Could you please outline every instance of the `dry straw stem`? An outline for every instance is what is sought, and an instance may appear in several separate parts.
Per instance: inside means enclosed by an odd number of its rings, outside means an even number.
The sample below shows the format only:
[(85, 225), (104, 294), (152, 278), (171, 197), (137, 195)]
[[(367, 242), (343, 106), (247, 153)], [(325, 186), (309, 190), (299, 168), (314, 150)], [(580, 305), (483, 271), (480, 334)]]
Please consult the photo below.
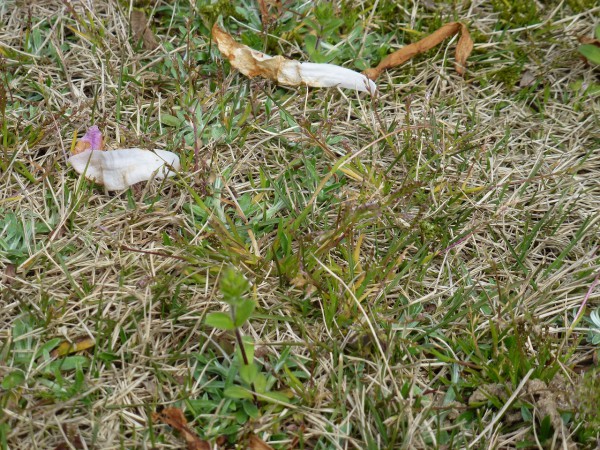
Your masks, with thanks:
[(462, 76), (465, 72), (467, 60), (471, 53), (474, 45), (467, 27), (463, 24), (459, 22), (452, 22), (443, 26), (430, 35), (417, 42), (404, 47), (388, 56), (383, 59), (376, 67), (368, 69), (363, 72), (366, 76), (372, 80), (376, 80), (381, 74), (385, 70), (396, 67), (418, 55), (427, 51), (433, 48), (449, 37), (453, 36), (460, 32), (460, 37), (456, 49), (455, 69)]

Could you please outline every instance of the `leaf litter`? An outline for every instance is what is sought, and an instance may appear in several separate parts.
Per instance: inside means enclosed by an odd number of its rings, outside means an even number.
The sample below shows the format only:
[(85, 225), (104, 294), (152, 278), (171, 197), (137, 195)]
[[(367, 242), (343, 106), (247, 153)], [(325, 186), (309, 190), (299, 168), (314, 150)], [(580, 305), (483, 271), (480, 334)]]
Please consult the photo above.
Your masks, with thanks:
[(273, 450), (273, 448), (256, 435), (252, 433), (248, 439), (248, 441), (247, 446), (248, 450)]
[(49, 354), (53, 357), (58, 357), (86, 350), (95, 347), (95, 339), (88, 337), (83, 338), (77, 339), (71, 342), (66, 341), (61, 343), (61, 344)]
[(433, 33), (417, 42), (406, 46), (384, 58), (377, 66), (366, 70), (361, 74), (352, 70), (332, 64), (301, 62), (280, 56), (270, 56), (235, 41), (233, 37), (216, 24), (213, 26), (212, 33), (220, 52), (227, 58), (232, 66), (243, 74), (251, 78), (258, 76), (274, 81), (282, 85), (293, 86), (305, 85), (312, 87), (338, 87), (355, 90), (372, 94), (378, 89), (374, 82), (385, 70), (396, 67), (438, 45), (444, 40), (457, 34), (461, 35), (456, 47), (455, 68), (460, 75), (465, 75), (467, 60), (473, 49), (474, 44), (466, 25), (459, 22), (453, 22), (444, 25)]
[(275, 56), (270, 56), (237, 42), (225, 31), (215, 24), (211, 30), (220, 52), (228, 59), (232, 66), (243, 74), (251, 78), (258, 76), (277, 82), (282, 85), (293, 86), (304, 85), (314, 87), (340, 87), (365, 92), (374, 93), (376, 89), (375, 83), (363, 75), (352, 70), (331, 64), (322, 64), (302, 62), (289, 59), (279, 55)]
[(396, 67), (418, 55), (428, 51), (438, 45), (446, 39), (457, 34), (461, 34), (455, 50), (455, 69), (461, 75), (465, 74), (467, 60), (473, 49), (474, 44), (467, 27), (463, 24), (459, 22), (453, 22), (444, 25), (433, 33), (417, 42), (406, 46), (387, 56), (375, 67), (364, 71), (364, 75), (375, 81), (381, 74), (385, 70)]
[[(312, 87), (340, 87), (374, 94), (378, 87), (374, 82), (383, 71), (400, 65), (417, 55), (429, 50), (447, 38), (459, 33), (460, 37), (456, 50), (456, 69), (459, 74), (464, 75), (467, 60), (473, 48), (473, 42), (466, 26), (459, 22), (453, 22), (443, 26), (430, 35), (387, 56), (376, 67), (365, 70), (363, 74), (337, 65), (303, 62), (289, 59), (279, 55), (270, 56), (235, 41), (232, 36), (215, 24), (211, 32), (221, 53), (228, 59), (233, 67), (250, 78), (260, 76), (283, 85), (294, 86), (304, 85)], [(171, 152), (160, 150), (150, 151), (137, 148), (118, 149), (108, 152), (104, 152), (104, 141), (98, 126), (92, 126), (76, 144), (69, 161), (77, 173), (82, 174), (88, 179), (104, 186), (107, 191), (123, 190), (136, 183), (154, 178), (162, 179), (171, 176), (180, 168), (179, 157)], [(136, 40), (142, 39), (146, 49), (155, 48), (158, 44), (147, 24), (146, 15), (141, 11), (133, 10), (131, 16), (132, 32)]]
[(141, 41), (144, 50), (154, 50), (160, 45), (154, 34), (148, 25), (148, 20), (144, 12), (140, 10), (132, 10), (131, 15), (130, 22), (133, 40), (137, 43)]
[(160, 412), (153, 413), (152, 417), (155, 422), (162, 422), (172, 427), (178, 431), (186, 441), (187, 447), (188, 450), (210, 450), (211, 448), (210, 444), (206, 441), (199, 438), (195, 432), (189, 428), (187, 420), (182, 410), (178, 408), (173, 407), (169, 408), (165, 408)]

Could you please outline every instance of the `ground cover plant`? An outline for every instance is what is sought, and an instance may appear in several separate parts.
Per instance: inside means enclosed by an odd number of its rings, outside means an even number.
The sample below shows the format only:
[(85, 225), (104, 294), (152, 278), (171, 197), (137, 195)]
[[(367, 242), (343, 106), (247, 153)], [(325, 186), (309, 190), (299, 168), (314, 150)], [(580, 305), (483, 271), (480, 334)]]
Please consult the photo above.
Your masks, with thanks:
[[(0, 10), (0, 448), (255, 448), (294, 449), (499, 448), (596, 448), (599, 441), (600, 250), (600, 160), (598, 126), (598, 67), (578, 53), (582, 35), (593, 39), (600, 9), (587, 0), (459, 2), (399, 1), (275, 2), (259, 1), (4, 1)], [(268, 80), (247, 78), (233, 70), (212, 42), (210, 30), (217, 20), (240, 42), (268, 54), (362, 70), (373, 67), (394, 50), (427, 36), (448, 21), (466, 24), (475, 43), (464, 78), (453, 69), (456, 37), (377, 78), (377, 96), (345, 90), (279, 86)], [(134, 147), (172, 151), (180, 157), (181, 169), (175, 177), (140, 183), (124, 191), (112, 193), (78, 175), (66, 162), (78, 137), (97, 124), (108, 148)]]

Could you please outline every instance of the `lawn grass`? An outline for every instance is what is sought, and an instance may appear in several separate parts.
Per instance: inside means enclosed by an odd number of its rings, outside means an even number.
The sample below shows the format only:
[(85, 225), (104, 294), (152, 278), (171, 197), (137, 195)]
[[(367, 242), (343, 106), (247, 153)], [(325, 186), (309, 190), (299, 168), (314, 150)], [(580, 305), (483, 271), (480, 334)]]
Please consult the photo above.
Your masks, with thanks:
[[(182, 437), (152, 416), (166, 406), (184, 409), (191, 429), (220, 448), (245, 448), (248, 436), (256, 434), (275, 449), (518, 448), (594, 448), (599, 444), (600, 268), (600, 158), (598, 69), (579, 59), (577, 36), (590, 36), (600, 11), (594, 2), (419, 2), (399, 1), (284, 2), (263, 22), (256, 2), (75, 2), (0, 2), (0, 296), (0, 448), (183, 448)], [(234, 72), (209, 37), (215, 19), (243, 43), (269, 53), (364, 70), (395, 49), (426, 36), (444, 23), (459, 20), (468, 24), (476, 44), (465, 79), (454, 73), (453, 39), (378, 79), (379, 93), (373, 97), (335, 89), (289, 88)], [(65, 161), (76, 138), (93, 124), (100, 126), (109, 148), (138, 147), (172, 150), (180, 156), (183, 168), (176, 177), (137, 185), (122, 193), (110, 193), (78, 176)], [(249, 281), (256, 312), (240, 329), (250, 342), (265, 386), (257, 401), (248, 392), (234, 333), (206, 325), (206, 314), (227, 310), (220, 281), (230, 266)], [(133, 37), (129, 19), (133, 11), (143, 11), (156, 41)]]

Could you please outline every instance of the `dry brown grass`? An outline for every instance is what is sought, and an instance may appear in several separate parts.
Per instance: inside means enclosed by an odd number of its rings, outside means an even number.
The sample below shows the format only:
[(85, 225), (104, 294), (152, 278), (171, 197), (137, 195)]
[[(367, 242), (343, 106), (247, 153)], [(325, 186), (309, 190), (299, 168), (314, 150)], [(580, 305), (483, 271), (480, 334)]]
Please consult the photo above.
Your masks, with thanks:
[[(199, 66), (188, 58), (208, 52), (209, 41), (201, 32), (202, 19), (193, 14), (194, 43), (182, 38), (186, 18), (167, 17), (168, 1), (145, 7), (161, 46), (145, 51), (131, 39), (128, 18), (134, 6), (111, 1), (71, 2), (47, 1), (0, 3), (0, 54), (7, 99), (5, 125), (11, 136), (0, 158), (0, 221), (12, 215), (28, 230), (19, 247), (24, 253), (18, 264), (5, 252), (0, 254), (0, 378), (20, 368), (27, 381), (12, 389), (0, 389), (0, 423), (9, 448), (51, 449), (66, 441), (79, 448), (181, 448), (181, 440), (149, 419), (155, 409), (204, 397), (218, 376), (210, 364), (228, 365), (232, 354), (231, 339), (202, 324), (207, 311), (222, 309), (217, 284), (222, 265), (233, 262), (249, 276), (261, 316), (244, 328), (257, 342), (268, 373), (289, 349), (304, 389), (286, 409), (263, 407), (260, 418), (240, 426), (240, 435), (250, 429), (278, 448), (290, 448), (300, 429), (306, 448), (461, 448), (476, 440), (480, 448), (514, 448), (517, 442), (536, 439), (539, 422), (514, 419), (513, 400), (528, 405), (534, 416), (546, 410), (530, 381), (548, 376), (539, 362), (544, 351), (574, 397), (581, 394), (584, 373), (597, 365), (598, 347), (585, 340), (590, 325), (582, 321), (569, 332), (584, 297), (588, 295), (586, 315), (600, 304), (597, 289), (589, 293), (599, 265), (600, 162), (597, 94), (574, 89), (575, 83), (597, 84), (597, 71), (577, 59), (575, 37), (589, 32), (599, 8), (575, 15), (566, 5), (541, 12), (542, 24), (498, 32), (498, 13), (476, 2), (459, 12), (477, 36), (467, 80), (453, 73), (448, 43), (426, 57), (379, 78), (380, 95), (373, 102), (349, 92), (285, 89), (225, 71), (217, 52)], [(75, 132), (83, 132), (93, 121), (103, 129), (109, 147), (136, 146), (178, 151), (186, 169), (179, 178), (137, 186), (128, 193), (110, 195), (76, 177), (65, 161)], [(40, 357), (19, 368), (15, 349), (32, 353), (54, 337), (70, 340), (83, 336), (96, 339), (82, 383), (72, 391), (56, 389), (56, 374), (44, 373), (51, 361)], [(274, 208), (281, 227), (309, 208), (290, 241), (293, 253), (312, 254), (311, 266), (286, 268), (281, 276), (272, 255), (279, 229), (265, 220), (235, 243), (226, 216), (241, 230), (254, 219), (243, 212), (240, 198), (248, 192), (265, 211)], [(511, 380), (508, 369), (498, 380), (509, 394), (474, 411), (468, 397), (481, 385), (494, 383), (486, 365), (500, 371), (507, 338), (518, 332), (532, 369)], [(249, 111), (241, 134), (228, 140), (208, 133), (200, 148), (200, 165), (195, 174), (190, 121), (169, 127), (161, 118), (186, 108), (186, 98), (197, 99), (209, 132)], [(367, 9), (361, 16), (374, 28), (411, 29), (434, 15), (419, 4), (390, 20)], [(576, 448), (577, 434), (591, 420), (575, 404), (559, 406), (582, 419), (555, 430), (553, 448)], [(195, 415), (191, 425), (211, 439), (222, 434), (233, 413), (218, 410)], [(521, 61), (539, 84), (536, 88), (503, 85), (494, 74)], [(356, 153), (318, 197), (319, 183), (342, 157)], [(209, 221), (189, 212), (198, 207), (195, 192), (213, 212)], [(28, 332), (15, 338), (15, 324), (27, 316)], [(284, 372), (278, 372), (278, 389), (294, 388)], [(282, 38), (278, 44), (288, 55), (302, 51)], [(347, 258), (360, 240), (359, 268)], [(76, 381), (73, 370), (61, 372), (65, 387)], [(339, 302), (331, 322), (326, 309), (334, 299)], [(493, 356), (476, 359), (494, 345), (501, 346)], [(315, 179), (303, 170), (314, 161)], [(272, 181), (268, 188), (260, 185), (265, 173)], [(457, 419), (471, 407), (472, 417)]]

